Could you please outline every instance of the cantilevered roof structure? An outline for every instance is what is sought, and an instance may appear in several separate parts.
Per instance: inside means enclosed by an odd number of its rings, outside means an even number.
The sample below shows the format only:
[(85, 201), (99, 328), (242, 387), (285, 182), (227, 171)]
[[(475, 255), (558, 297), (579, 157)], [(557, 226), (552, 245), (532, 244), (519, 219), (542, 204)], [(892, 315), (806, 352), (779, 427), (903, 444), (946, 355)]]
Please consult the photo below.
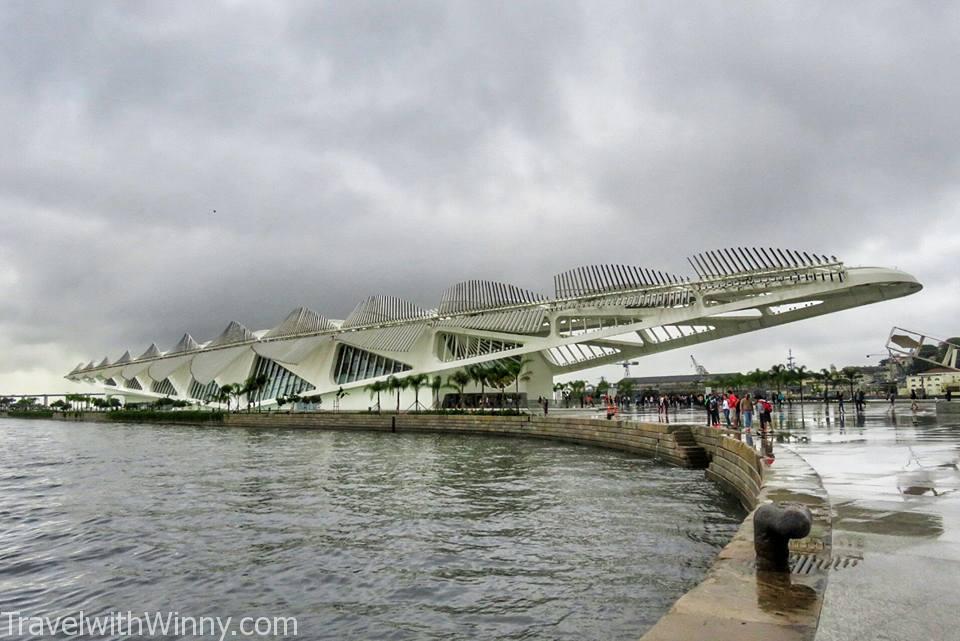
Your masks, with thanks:
[(705, 251), (688, 258), (693, 274), (679, 275), (639, 265), (584, 265), (559, 273), (553, 279), (553, 298), (517, 285), (477, 279), (455, 284), (441, 294), (434, 310), (387, 294), (364, 298), (342, 323), (306, 307), (298, 307), (271, 328), (254, 332), (234, 320), (216, 337), (201, 345), (188, 332), (166, 353), (153, 344), (135, 360), (127, 350), (114, 364), (107, 358), (74, 368), (65, 378), (76, 381), (95, 381), (111, 393), (139, 401), (174, 396), (199, 403), (209, 403), (221, 386), (261, 375), (268, 381), (252, 401), (266, 405), (294, 393), (319, 400), (330, 399), (339, 389), (350, 393), (343, 400), (343, 407), (367, 408), (370, 395), (362, 388), (390, 376), (422, 374), (444, 377), (473, 365), (511, 359), (525, 359), (530, 376), (519, 388), (530, 397), (551, 395), (553, 376), (732, 336), (912, 294), (923, 288), (914, 277), (901, 271), (879, 267), (849, 267), (835, 257), (787, 249), (738, 247)]

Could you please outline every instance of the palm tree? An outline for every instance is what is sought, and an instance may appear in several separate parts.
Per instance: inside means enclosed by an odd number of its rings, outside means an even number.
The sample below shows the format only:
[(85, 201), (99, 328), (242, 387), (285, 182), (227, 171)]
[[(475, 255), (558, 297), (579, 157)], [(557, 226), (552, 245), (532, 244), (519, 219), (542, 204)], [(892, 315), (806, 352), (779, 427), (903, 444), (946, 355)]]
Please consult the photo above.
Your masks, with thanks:
[(406, 378), (408, 386), (413, 389), (415, 396), (414, 410), (418, 413), (420, 409), (419, 392), (421, 388), (428, 384), (430, 378), (425, 374), (419, 374), (411, 375)]
[(521, 359), (508, 360), (505, 364), (506, 370), (515, 385), (515, 395), (517, 410), (520, 405), (519, 386), (520, 381), (526, 382), (529, 381), (532, 375), (527, 366), (532, 362), (531, 359)]
[(854, 393), (853, 389), (855, 382), (863, 378), (863, 375), (859, 367), (847, 366), (841, 369), (840, 373), (843, 379), (849, 384), (850, 394), (850, 398), (853, 399)]
[(397, 396), (396, 411), (398, 414), (400, 411), (400, 399), (402, 390), (406, 388), (408, 384), (407, 379), (403, 378), (399, 378), (392, 375), (386, 379), (387, 390), (396, 391)]
[(343, 398), (349, 394), (349, 392), (345, 391), (341, 385), (334, 394), (335, 400), (335, 410), (339, 411), (340, 407), (340, 403)]
[(480, 387), (481, 391), (480, 400), (480, 410), (483, 411), (485, 392), (485, 387), (490, 381), (490, 376), (492, 372), (492, 367), (481, 364), (475, 364), (467, 367), (466, 372), (474, 384)]
[(553, 391), (555, 394), (559, 392), (562, 400), (562, 395), (564, 388), (565, 390), (565, 383), (561, 383), (557, 382), (559, 383), (554, 383), (553, 387)]
[(287, 396), (287, 400), (292, 406), (293, 411), (296, 411), (296, 405), (304, 401), (304, 399), (299, 393), (294, 393)]
[(497, 404), (498, 407), (504, 407), (506, 395), (505, 389), (512, 383), (513, 379), (511, 374), (505, 364), (499, 360), (491, 364), (488, 369), (488, 378), (491, 385), (499, 390), (500, 394), (498, 395)]
[(804, 380), (811, 375), (806, 366), (801, 365), (794, 368), (791, 375), (799, 384), (801, 418), (801, 425), (804, 420), (804, 405), (803, 407), (804, 399), (803, 390)]
[(217, 395), (217, 399), (218, 403), (226, 402), (228, 413), (230, 410), (230, 403), (233, 396), (235, 384), (228, 384), (221, 386)]
[(806, 366), (801, 365), (794, 368), (791, 375), (794, 380), (798, 383), (800, 396), (800, 402), (803, 403), (803, 389), (804, 381), (809, 379), (811, 375)]
[(610, 386), (608, 382), (602, 376), (596, 387), (596, 392), (598, 397), (603, 397), (608, 395)]
[(823, 397), (825, 405), (829, 403), (829, 392), (835, 379), (834, 374), (832, 371), (826, 368), (822, 368), (819, 373), (818, 379), (823, 382)]
[(378, 415), (381, 411), (381, 406), (380, 393), (387, 390), (387, 386), (385, 381), (379, 380), (366, 385), (366, 389), (370, 392), (371, 399), (376, 395), (376, 406)]
[(628, 379), (622, 379), (617, 385), (617, 394), (620, 399), (620, 404), (628, 406), (634, 391), (633, 382)]
[(245, 385), (237, 383), (239, 384), (235, 384), (233, 394), (235, 398), (236, 410), (238, 412), (240, 411), (241, 403), (241, 399), (246, 393)]
[(765, 390), (762, 389), (767, 381), (769, 380), (769, 376), (767, 372), (759, 368), (755, 368), (753, 371), (749, 372), (747, 376), (755, 390), (758, 388), (765, 394)]
[[(269, 380), (268, 376), (265, 374), (258, 374), (260, 375), (250, 376), (243, 385), (243, 390), (247, 397), (248, 412), (250, 407), (255, 400), (259, 402), (260, 399), (255, 399), (259, 392), (265, 388)], [(261, 412), (261, 405), (258, 403), (258, 412)]]
[(430, 380), (429, 385), (432, 391), (433, 399), (433, 407), (436, 409), (440, 403), (439, 400), (439, 393), (443, 386), (443, 382), (441, 377), (438, 375), (436, 375)]
[(725, 390), (732, 387), (733, 380), (733, 376), (716, 376), (707, 382), (710, 386), (721, 390)]
[(583, 380), (579, 380), (570, 381), (569, 384), (572, 396), (579, 399), (580, 407), (584, 408), (584, 395), (587, 383)]
[(470, 377), (464, 370), (459, 370), (448, 376), (447, 382), (448, 386), (458, 391), (458, 402), (460, 409), (464, 408), (464, 387), (472, 381)]
[(785, 381), (787, 373), (786, 367), (782, 364), (775, 364), (770, 369), (768, 373), (769, 377), (775, 382), (778, 398), (781, 391), (781, 384)]

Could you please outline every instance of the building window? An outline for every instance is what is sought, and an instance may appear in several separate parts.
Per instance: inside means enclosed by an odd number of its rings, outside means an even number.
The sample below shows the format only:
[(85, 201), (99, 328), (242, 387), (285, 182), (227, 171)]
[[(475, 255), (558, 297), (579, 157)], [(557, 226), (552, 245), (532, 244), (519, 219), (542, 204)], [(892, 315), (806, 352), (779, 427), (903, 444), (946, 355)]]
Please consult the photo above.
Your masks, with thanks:
[(136, 377), (131, 379), (127, 379), (124, 386), (129, 389), (138, 390), (142, 390), (142, 385)]
[(342, 343), (338, 348), (334, 369), (334, 380), (339, 384), (343, 384), (389, 374), (393, 374), (413, 369), (410, 365), (364, 350)]
[(171, 382), (167, 379), (163, 379), (162, 381), (154, 381), (151, 386), (151, 391), (154, 393), (169, 396), (177, 396), (176, 390)]
[(214, 380), (206, 384), (201, 384), (192, 378), (188, 390), (188, 397), (205, 402), (216, 400), (220, 392), (220, 387)]
[(518, 348), (523, 346), (519, 343), (450, 333), (440, 333), (440, 359), (446, 362), (488, 355), (499, 352)]
[(315, 387), (272, 360), (257, 356), (254, 362), (252, 370), (252, 376), (257, 377), (264, 374), (268, 379), (264, 386), (248, 399), (252, 402), (260, 402), (294, 394), (298, 394), (315, 389)]

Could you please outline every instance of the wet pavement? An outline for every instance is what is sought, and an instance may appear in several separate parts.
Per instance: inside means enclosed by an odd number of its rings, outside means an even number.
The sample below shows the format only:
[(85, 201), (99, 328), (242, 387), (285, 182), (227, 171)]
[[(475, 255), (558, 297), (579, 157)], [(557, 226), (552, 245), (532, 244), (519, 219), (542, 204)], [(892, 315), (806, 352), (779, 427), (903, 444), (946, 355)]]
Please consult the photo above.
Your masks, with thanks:
[(792, 436), (792, 449), (807, 460), (821, 475), (833, 507), (833, 552), (842, 561), (829, 579), (817, 641), (876, 639), (895, 641), (960, 638), (960, 615), (956, 607), (960, 577), (960, 414), (937, 416), (933, 406), (925, 403), (917, 413), (900, 406), (892, 414), (885, 404), (868, 405), (865, 416), (838, 421), (834, 407), (827, 416), (819, 406), (801, 427), (798, 420), (785, 417)]
[[(892, 413), (887, 403), (869, 403), (864, 413), (858, 417), (849, 404), (845, 416), (839, 416), (834, 405), (825, 412), (822, 404), (806, 404), (802, 416), (798, 406), (773, 416), (776, 434), (775, 452), (787, 448), (804, 458), (820, 475), (831, 500), (833, 515), (833, 566), (824, 601), (817, 641), (840, 641), (873, 639), (894, 641), (960, 639), (960, 610), (957, 606), (960, 577), (960, 413), (936, 412), (935, 403), (925, 402), (914, 412), (908, 404), (899, 404)], [(701, 422), (703, 411), (682, 411), (670, 417), (672, 422)], [(636, 418), (656, 421), (656, 413), (642, 412)]]

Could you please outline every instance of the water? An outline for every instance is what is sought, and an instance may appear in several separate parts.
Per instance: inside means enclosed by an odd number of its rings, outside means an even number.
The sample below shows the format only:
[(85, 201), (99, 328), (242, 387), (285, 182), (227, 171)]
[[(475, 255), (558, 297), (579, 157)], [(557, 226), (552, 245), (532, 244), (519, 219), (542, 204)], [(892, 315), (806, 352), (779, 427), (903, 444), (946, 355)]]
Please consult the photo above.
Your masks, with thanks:
[[(0, 419), (0, 613), (19, 611), (25, 616), (107, 615), (112, 612), (177, 612), (182, 616), (296, 616), (299, 639), (635, 639), (656, 621), (678, 597), (700, 580), (717, 552), (731, 537), (744, 514), (696, 471), (678, 469), (612, 451), (542, 441), (448, 435), (411, 435), (72, 423)], [(6, 615), (0, 615), (0, 635), (8, 633)], [(162, 638), (196, 638), (170, 633)], [(10, 638), (41, 638), (27, 633)]]

